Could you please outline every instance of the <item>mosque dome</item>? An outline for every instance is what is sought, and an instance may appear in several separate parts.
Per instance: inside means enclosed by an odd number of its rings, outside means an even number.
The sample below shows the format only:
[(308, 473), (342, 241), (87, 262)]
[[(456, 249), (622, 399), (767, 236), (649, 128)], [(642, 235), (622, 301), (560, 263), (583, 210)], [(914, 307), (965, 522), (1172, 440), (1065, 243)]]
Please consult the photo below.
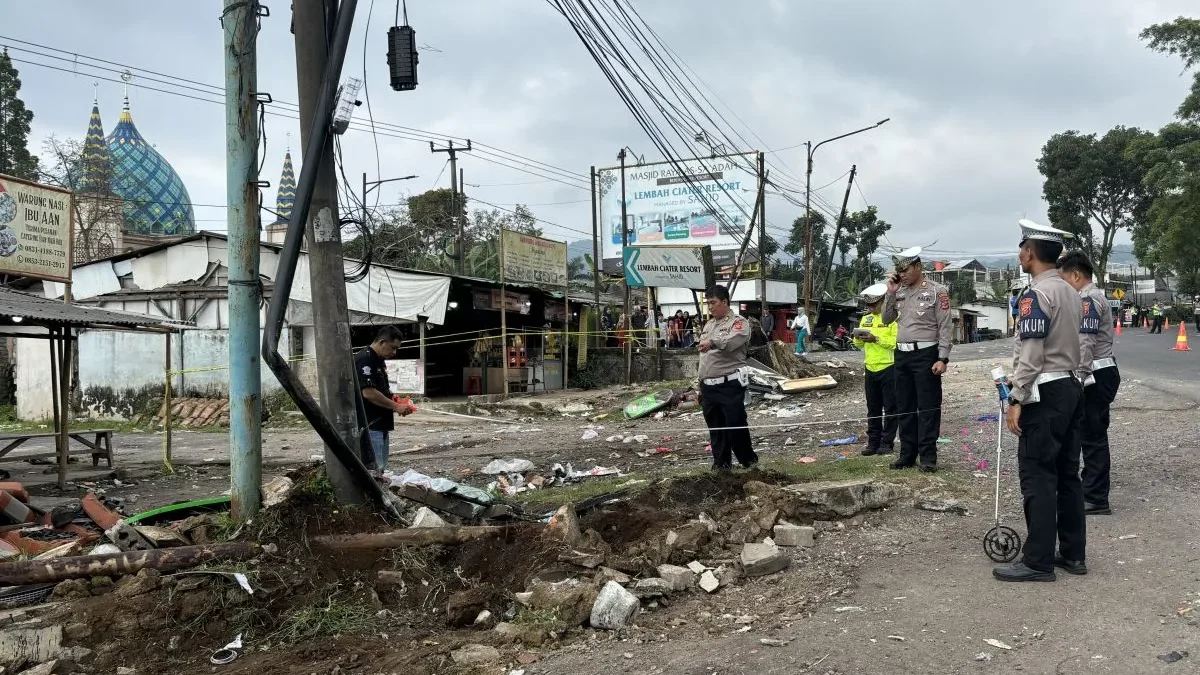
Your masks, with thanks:
[[(165, 158), (141, 136), (134, 123), (126, 100), (118, 124), (105, 139), (112, 175), (112, 190), (124, 200), (124, 224), (127, 231), (143, 235), (184, 235), (195, 233), (195, 216), (190, 196), (180, 177)], [(89, 125), (89, 137), (93, 131)]]

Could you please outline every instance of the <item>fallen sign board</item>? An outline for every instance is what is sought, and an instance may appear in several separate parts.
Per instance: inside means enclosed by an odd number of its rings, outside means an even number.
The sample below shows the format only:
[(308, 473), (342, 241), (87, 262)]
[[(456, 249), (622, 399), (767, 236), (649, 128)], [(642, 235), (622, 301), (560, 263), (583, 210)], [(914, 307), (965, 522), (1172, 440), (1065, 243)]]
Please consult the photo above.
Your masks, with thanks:
[(816, 377), (785, 380), (779, 384), (781, 389), (784, 393), (795, 393), (836, 388), (838, 383), (831, 375), (824, 375)]
[(702, 290), (711, 287), (715, 282), (715, 272), (711, 247), (707, 246), (628, 246), (623, 251), (623, 266), (626, 282), (631, 287), (680, 288)]

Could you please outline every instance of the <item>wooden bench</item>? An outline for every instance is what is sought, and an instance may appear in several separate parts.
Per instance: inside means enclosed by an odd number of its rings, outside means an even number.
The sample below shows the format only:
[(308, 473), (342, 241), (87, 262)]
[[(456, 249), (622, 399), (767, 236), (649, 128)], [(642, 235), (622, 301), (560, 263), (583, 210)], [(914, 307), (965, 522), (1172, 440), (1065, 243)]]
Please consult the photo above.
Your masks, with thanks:
[[(68, 433), (69, 438), (84, 446), (82, 449), (68, 450), (68, 455), (92, 455), (93, 466), (98, 466), (101, 459), (107, 460), (107, 467), (113, 467), (112, 436), (116, 429), (92, 429), (72, 431)], [(0, 443), (7, 443), (0, 451), (0, 462), (12, 462), (43, 458), (57, 458), (57, 452), (46, 452), (8, 457), (9, 453), (15, 450), (28, 441), (39, 439), (55, 439), (59, 434), (52, 432), (40, 433), (18, 434), (14, 433), (0, 434)], [(93, 436), (92, 441), (84, 436)]]

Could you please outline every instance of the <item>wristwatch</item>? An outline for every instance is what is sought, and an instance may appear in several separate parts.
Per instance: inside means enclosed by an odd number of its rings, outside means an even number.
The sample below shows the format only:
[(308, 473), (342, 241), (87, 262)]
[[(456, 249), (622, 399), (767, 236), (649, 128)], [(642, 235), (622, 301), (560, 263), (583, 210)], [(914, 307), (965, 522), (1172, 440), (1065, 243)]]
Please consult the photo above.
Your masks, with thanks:
[(948, 365), (949, 359), (947, 358), (939, 358), (938, 361), (939, 361), (944, 365)]

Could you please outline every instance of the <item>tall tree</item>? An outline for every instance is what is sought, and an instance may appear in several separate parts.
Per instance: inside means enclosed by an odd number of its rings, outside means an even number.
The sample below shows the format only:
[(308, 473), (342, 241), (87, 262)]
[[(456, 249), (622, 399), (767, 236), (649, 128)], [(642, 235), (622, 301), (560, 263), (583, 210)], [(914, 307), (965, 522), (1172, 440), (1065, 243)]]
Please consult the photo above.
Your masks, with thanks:
[(1100, 270), (1105, 270), (1117, 231), (1132, 229), (1139, 220), (1145, 218), (1151, 199), (1151, 191), (1144, 182), (1145, 166), (1127, 152), (1133, 144), (1152, 138), (1153, 134), (1137, 128), (1117, 126), (1101, 137), (1072, 130), (1052, 136), (1043, 148), (1037, 166), (1044, 178), (1043, 195), (1049, 205), (1048, 214), (1053, 225), (1074, 234)]
[(37, 158), (28, 150), (28, 137), (33, 116), (18, 95), (22, 84), (6, 48), (5, 48), (0, 54), (0, 173), (30, 180), (37, 179), (38, 165)]
[(1173, 21), (1149, 26), (1139, 35), (1153, 51), (1178, 56), (1183, 60), (1185, 73), (1192, 71), (1193, 82), (1188, 94), (1176, 112), (1179, 121), (1167, 125), (1153, 138), (1134, 144), (1129, 153), (1130, 157), (1140, 162), (1145, 172), (1145, 183), (1154, 195), (1147, 219), (1134, 228), (1134, 252), (1141, 263), (1156, 269), (1173, 271), (1178, 279), (1177, 291), (1190, 295), (1200, 294), (1200, 195), (1200, 63), (1200, 20), (1182, 17)]
[(71, 190), (76, 194), (72, 200), (74, 233), (74, 258), (76, 263), (87, 262), (119, 253), (117, 246), (125, 220), (124, 206), (126, 201), (118, 194), (118, 180), (107, 156), (96, 156), (87, 152), (84, 143), (74, 139), (61, 139), (52, 135), (43, 144), (44, 156), (49, 158), (50, 164), (39, 173), (38, 180)]
[(878, 249), (880, 240), (891, 228), (891, 224), (878, 217), (877, 207), (869, 206), (865, 211), (856, 211), (847, 217), (843, 234), (849, 246), (855, 249), (855, 258), (851, 268), (851, 277), (865, 286), (873, 283), (875, 278), (882, 276), (880, 267), (871, 261)]

